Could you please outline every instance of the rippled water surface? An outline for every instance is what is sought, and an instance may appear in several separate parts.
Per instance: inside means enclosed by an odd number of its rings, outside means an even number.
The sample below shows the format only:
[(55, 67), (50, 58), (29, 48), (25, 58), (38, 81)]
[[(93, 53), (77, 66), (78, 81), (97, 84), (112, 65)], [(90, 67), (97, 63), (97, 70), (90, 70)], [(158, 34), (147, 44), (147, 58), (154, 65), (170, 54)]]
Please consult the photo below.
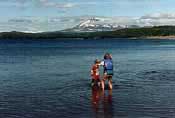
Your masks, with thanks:
[[(162, 117), (171, 118), (175, 117), (175, 41), (169, 40), (135, 40), (119, 39), (85, 40), (68, 40), (63, 40), (0, 40), (0, 117), (3, 118), (158, 118)], [(105, 52), (109, 52), (112, 54), (114, 63), (115, 71), (113, 78), (113, 91), (106, 90), (103, 92), (96, 89), (92, 90), (89, 85), (90, 81), (89, 70), (95, 58), (102, 59)]]

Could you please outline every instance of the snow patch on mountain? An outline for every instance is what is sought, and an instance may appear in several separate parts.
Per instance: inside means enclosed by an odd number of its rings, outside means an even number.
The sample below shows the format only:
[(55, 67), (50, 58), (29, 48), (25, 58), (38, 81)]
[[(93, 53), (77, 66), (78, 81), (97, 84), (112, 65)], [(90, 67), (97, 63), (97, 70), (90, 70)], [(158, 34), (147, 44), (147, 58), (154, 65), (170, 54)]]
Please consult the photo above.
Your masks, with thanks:
[(74, 27), (66, 30), (67, 31), (72, 31), (81, 32), (81, 31), (85, 32), (86, 30), (86, 32), (99, 31), (112, 31), (121, 29), (126, 28), (133, 28), (140, 27), (136, 25), (128, 24), (128, 20), (126, 17), (125, 19), (127, 23), (123, 23), (124, 20), (118, 19), (112, 19), (108, 18), (92, 17), (93, 18), (84, 19), (83, 18), (81, 22), (80, 20), (80, 23)]

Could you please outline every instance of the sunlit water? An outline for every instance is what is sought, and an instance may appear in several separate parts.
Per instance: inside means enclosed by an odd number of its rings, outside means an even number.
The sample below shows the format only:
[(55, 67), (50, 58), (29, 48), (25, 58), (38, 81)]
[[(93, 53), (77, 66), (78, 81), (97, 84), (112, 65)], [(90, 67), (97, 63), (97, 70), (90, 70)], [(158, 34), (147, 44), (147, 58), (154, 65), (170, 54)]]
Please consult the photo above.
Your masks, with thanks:
[[(165, 117), (171, 118), (175, 117), (175, 41), (167, 40), (138, 40), (116, 39), (88, 40), (68, 40), (63, 40), (11, 40), (0, 40), (0, 118), (156, 118)], [(115, 68), (113, 79), (113, 91), (105, 90), (105, 92), (96, 90), (92, 90), (89, 85), (90, 81), (90, 68), (96, 58), (102, 59), (105, 52), (109, 52), (112, 54)]]

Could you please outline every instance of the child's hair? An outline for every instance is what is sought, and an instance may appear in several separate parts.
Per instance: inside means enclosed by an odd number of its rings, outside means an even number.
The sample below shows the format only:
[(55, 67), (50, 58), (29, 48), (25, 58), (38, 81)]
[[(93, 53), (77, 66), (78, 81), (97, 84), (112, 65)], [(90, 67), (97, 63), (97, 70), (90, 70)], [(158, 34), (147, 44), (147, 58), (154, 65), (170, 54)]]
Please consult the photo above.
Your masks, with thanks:
[(95, 59), (94, 63), (96, 64), (101, 62), (100, 61), (99, 59)]
[(106, 53), (104, 56), (104, 59), (111, 59), (111, 54), (110, 53)]

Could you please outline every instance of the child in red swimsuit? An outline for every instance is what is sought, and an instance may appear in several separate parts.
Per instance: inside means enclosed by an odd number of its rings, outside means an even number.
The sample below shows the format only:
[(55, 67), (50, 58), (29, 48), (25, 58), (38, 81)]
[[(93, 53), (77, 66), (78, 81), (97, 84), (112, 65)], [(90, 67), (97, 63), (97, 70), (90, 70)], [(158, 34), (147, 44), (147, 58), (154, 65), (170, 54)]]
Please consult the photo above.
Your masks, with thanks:
[(91, 72), (91, 76), (92, 80), (91, 84), (92, 88), (95, 84), (96, 85), (100, 86), (100, 75), (99, 68), (100, 60), (96, 59), (94, 62), (93, 66), (92, 64)]

